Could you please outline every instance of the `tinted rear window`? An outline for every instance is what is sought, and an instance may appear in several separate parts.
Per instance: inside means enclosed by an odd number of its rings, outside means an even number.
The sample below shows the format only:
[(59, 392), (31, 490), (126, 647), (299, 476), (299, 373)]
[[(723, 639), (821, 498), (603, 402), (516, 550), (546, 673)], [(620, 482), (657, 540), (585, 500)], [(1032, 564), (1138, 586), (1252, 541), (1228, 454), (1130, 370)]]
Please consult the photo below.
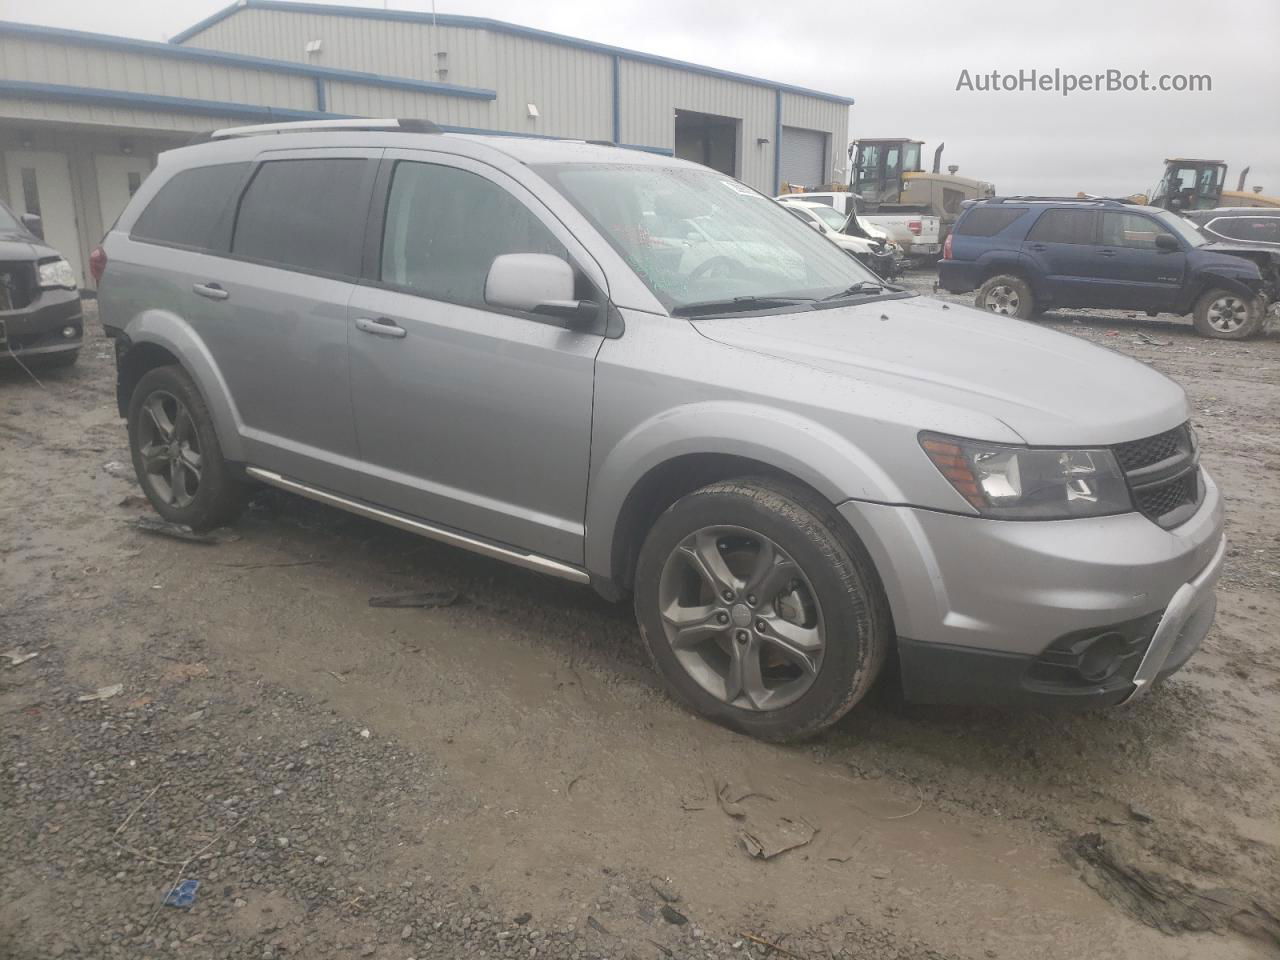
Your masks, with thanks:
[(313, 273), (353, 277), (359, 274), (360, 248), (367, 216), (368, 196), (363, 184), (371, 162), (364, 159), (332, 158), (270, 161), (261, 165), (240, 202), (231, 250), (237, 256)]
[(1280, 242), (1280, 217), (1241, 217), (1239, 218), (1219, 218), (1214, 221), (1210, 229), (1223, 236), (1240, 240), (1275, 243)]
[(1027, 240), (1034, 241), (1056, 243), (1089, 244), (1094, 242), (1094, 228), (1096, 212), (1091, 210), (1065, 209), (1047, 209), (1039, 218), (1028, 233)]
[(233, 163), (189, 169), (176, 174), (157, 193), (134, 224), (131, 235), (135, 239), (203, 250), (225, 251), (229, 244), (231, 219), (237, 188), (251, 164)]
[(1012, 208), (1001, 206), (980, 206), (966, 213), (956, 227), (956, 234), (987, 237), (997, 235), (1007, 226), (1019, 218), (1026, 212), (1025, 208)]

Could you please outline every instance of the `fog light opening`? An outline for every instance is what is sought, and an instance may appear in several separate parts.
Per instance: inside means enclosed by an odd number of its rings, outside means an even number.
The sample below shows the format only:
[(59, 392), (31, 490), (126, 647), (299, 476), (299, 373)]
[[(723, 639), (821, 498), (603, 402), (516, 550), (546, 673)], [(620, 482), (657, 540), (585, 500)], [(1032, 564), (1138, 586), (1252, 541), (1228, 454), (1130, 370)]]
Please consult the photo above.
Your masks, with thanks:
[(61, 334), (64, 338), (69, 339), (75, 337), (79, 330), (73, 325), (67, 325), (62, 328)]
[(1116, 632), (1108, 632), (1092, 638), (1081, 652), (1077, 669), (1082, 678), (1092, 683), (1100, 683), (1111, 677), (1119, 667), (1122, 660), (1127, 652), (1128, 643), (1122, 635)]

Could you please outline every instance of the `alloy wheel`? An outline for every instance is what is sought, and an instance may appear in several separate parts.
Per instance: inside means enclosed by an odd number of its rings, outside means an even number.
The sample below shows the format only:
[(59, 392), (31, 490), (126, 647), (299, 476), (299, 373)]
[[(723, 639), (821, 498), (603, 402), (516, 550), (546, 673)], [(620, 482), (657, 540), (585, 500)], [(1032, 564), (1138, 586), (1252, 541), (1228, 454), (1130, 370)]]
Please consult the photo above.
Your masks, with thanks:
[(736, 526), (703, 527), (683, 539), (669, 555), (661, 572), (658, 595), (665, 636), (678, 662), (694, 681), (720, 701), (745, 710), (769, 711), (788, 706), (806, 693), (817, 678), (825, 650), (825, 625), (815, 591), (799, 564), (774, 541), (758, 532)]
[(984, 305), (988, 311), (1003, 315), (1013, 316), (1017, 314), (1020, 303), (1020, 299), (1017, 292), (1010, 286), (1002, 284), (991, 288), (987, 293), (984, 300)]
[(1231, 333), (1236, 331), (1248, 321), (1249, 305), (1241, 298), (1229, 295), (1224, 295), (1213, 301), (1208, 308), (1206, 315), (1207, 323), (1214, 329), (1223, 333)]
[(182, 401), (168, 391), (156, 390), (147, 397), (142, 406), (137, 431), (137, 440), (145, 473), (145, 481), (161, 501), (180, 508), (188, 506), (198, 494), (203, 463), (198, 436), (193, 419)]

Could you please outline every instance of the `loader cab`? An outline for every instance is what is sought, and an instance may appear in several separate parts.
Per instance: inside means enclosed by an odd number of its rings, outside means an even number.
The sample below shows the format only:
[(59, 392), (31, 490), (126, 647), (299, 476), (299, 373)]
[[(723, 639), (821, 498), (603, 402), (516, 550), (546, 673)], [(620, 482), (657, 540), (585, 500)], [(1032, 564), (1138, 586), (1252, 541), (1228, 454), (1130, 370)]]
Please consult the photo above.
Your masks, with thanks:
[(921, 141), (898, 139), (857, 140), (851, 147), (853, 153), (853, 181), (851, 189), (862, 197), (873, 208), (881, 203), (893, 204), (900, 202), (901, 195), (906, 188), (902, 178), (905, 173), (921, 172)]
[(1212, 209), (1220, 205), (1227, 165), (1220, 161), (1180, 158), (1165, 160), (1165, 173), (1151, 201), (1151, 205), (1177, 212), (1201, 209)]

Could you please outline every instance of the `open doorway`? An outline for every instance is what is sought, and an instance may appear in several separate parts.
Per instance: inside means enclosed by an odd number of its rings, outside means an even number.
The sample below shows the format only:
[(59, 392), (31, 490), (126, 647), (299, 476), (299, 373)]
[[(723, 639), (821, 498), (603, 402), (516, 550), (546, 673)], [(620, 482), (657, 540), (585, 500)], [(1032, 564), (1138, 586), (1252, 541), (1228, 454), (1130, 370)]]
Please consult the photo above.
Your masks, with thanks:
[(675, 115), (675, 156), (698, 163), (732, 176), (738, 176), (738, 148), (740, 119), (682, 110), (676, 110)]

